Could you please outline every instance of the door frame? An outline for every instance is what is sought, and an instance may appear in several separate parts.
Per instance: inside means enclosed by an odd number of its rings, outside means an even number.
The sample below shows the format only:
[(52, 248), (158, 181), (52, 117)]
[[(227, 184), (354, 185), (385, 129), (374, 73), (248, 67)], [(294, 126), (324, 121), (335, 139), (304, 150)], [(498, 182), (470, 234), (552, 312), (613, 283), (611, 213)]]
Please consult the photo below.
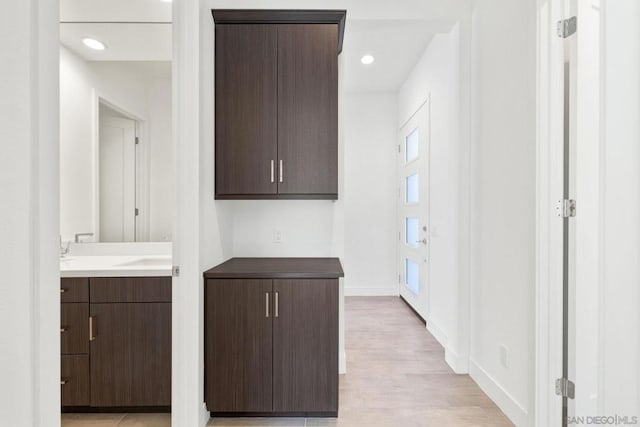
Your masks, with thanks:
[(148, 133), (148, 121), (143, 115), (96, 89), (92, 87), (92, 147), (93, 169), (92, 183), (93, 191), (93, 230), (95, 242), (100, 242), (100, 185), (99, 180), (100, 172), (99, 167), (100, 161), (99, 157), (100, 109), (100, 104), (104, 104), (111, 109), (136, 122), (136, 135), (139, 139), (139, 143), (136, 148), (135, 195), (135, 206), (141, 210), (135, 221), (135, 242), (142, 242), (147, 241), (149, 237), (150, 217), (149, 213), (150, 203), (150, 155)]
[[(535, 425), (561, 426), (562, 417), (562, 398), (555, 394), (554, 380), (562, 377), (563, 331), (562, 283), (563, 265), (562, 242), (562, 220), (557, 216), (555, 203), (562, 198), (563, 175), (564, 87), (564, 40), (556, 35), (556, 22), (571, 16), (578, 16), (578, 40), (583, 40), (587, 26), (584, 15), (576, 13), (581, 8), (596, 3), (591, 0), (538, 0), (537, 81), (536, 242), (535, 363)], [(570, 308), (569, 347), (569, 380), (582, 384), (581, 390), (576, 385), (576, 400), (570, 400), (569, 408), (579, 415), (597, 415), (597, 398), (593, 398), (589, 389), (598, 382), (600, 349), (598, 334), (581, 335), (576, 326), (582, 329), (598, 329), (598, 320), (593, 315), (592, 310), (598, 311), (598, 270), (603, 256), (596, 254), (597, 263), (592, 261), (593, 250), (599, 251), (598, 235), (602, 232), (601, 224), (589, 225), (601, 214), (588, 211), (598, 204), (601, 190), (580, 193), (580, 188), (587, 188), (594, 180), (587, 171), (602, 174), (603, 158), (593, 152), (603, 141), (603, 101), (604, 75), (602, 71), (605, 1), (600, 6), (600, 73), (598, 77), (600, 100), (597, 113), (582, 105), (578, 105), (570, 121), (572, 147), (570, 157), (573, 183), (571, 197), (577, 199), (579, 217), (571, 219), (572, 241), (582, 240), (579, 252), (572, 251), (573, 263), (569, 275)], [(572, 50), (571, 98), (594, 91), (585, 75), (580, 50), (588, 48), (583, 44)], [(583, 124), (593, 120), (593, 114), (598, 114), (600, 119), (599, 133), (595, 136), (586, 134)], [(576, 287), (576, 279), (580, 280), (581, 287)], [(585, 206), (585, 210), (580, 213), (580, 206)], [(593, 170), (594, 160), (598, 170)], [(595, 181), (601, 180), (601, 176), (596, 176)], [(580, 139), (580, 144), (576, 144), (576, 137)], [(591, 351), (595, 345), (599, 351)]]

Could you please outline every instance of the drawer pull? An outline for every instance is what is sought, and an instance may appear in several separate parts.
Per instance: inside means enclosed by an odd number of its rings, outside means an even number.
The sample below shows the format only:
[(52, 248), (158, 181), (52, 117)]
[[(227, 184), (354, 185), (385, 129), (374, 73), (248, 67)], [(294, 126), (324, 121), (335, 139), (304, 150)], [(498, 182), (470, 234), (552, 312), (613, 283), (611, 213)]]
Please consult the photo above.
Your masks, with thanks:
[(279, 317), (279, 292), (276, 291), (275, 294), (275, 313), (274, 317), (277, 318)]
[(66, 292), (68, 290), (65, 288), (61, 288), (60, 291), (61, 294)]
[(60, 327), (60, 332), (63, 333), (67, 331), (69, 329), (66, 327)]
[(66, 385), (68, 382), (68, 380), (66, 379), (61, 379), (60, 384), (62, 385)]
[(279, 163), (279, 182), (282, 183), (283, 183), (283, 160), (280, 160)]
[(93, 328), (94, 323), (93, 316), (90, 316), (89, 319), (89, 341), (94, 341), (95, 339)]

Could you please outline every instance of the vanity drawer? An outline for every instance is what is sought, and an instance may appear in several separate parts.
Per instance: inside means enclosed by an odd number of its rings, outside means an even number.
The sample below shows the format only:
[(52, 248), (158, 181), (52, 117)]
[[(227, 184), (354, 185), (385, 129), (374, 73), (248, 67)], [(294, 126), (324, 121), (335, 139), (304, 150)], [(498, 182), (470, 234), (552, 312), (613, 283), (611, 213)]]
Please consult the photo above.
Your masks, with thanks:
[(89, 302), (89, 282), (88, 278), (62, 278), (60, 284), (60, 300), (62, 303), (83, 302)]
[(159, 302), (171, 302), (171, 277), (115, 277), (111, 278), (90, 278), (90, 303), (113, 303), (124, 302), (128, 303)]
[(61, 354), (85, 354), (89, 352), (89, 303), (63, 303), (61, 306), (61, 321), (60, 325), (61, 343)]
[(62, 406), (90, 406), (90, 380), (89, 355), (65, 355), (61, 357), (61, 402)]

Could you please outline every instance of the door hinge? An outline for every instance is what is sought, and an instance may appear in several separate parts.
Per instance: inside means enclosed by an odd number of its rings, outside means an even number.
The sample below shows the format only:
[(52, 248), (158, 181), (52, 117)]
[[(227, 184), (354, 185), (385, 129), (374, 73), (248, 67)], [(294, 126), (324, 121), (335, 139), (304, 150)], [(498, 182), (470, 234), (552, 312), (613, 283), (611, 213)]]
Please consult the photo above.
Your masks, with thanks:
[(576, 201), (571, 199), (564, 199), (558, 201), (556, 208), (557, 213), (559, 217), (565, 218), (574, 217), (576, 216)]
[(401, 241), (401, 233), (399, 230), (398, 235), (398, 240)]
[(555, 387), (556, 395), (557, 395), (571, 399), (575, 399), (575, 384), (567, 378), (560, 378), (556, 380)]
[(139, 209), (137, 208), (135, 208), (135, 216), (139, 216)]
[(180, 267), (178, 266), (173, 266), (172, 269), (172, 276), (175, 277), (179, 277), (180, 275)]
[(399, 273), (398, 278), (398, 282), (400, 285), (401, 281), (401, 276)]
[(135, 138), (135, 145), (138, 145), (139, 143), (139, 138), (137, 135)]
[(577, 19), (575, 16), (564, 20), (558, 21), (557, 26), (557, 31), (558, 37), (567, 38), (576, 33), (577, 29)]
[(399, 143), (397, 147), (398, 149), (398, 153), (401, 153), (401, 146)]

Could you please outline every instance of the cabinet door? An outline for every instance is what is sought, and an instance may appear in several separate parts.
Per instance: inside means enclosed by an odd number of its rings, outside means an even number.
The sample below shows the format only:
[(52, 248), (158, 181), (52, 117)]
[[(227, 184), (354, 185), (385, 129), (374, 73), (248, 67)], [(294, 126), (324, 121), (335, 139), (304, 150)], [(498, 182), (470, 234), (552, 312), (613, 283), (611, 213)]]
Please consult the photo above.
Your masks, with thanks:
[(313, 412), (336, 413), (338, 405), (338, 279), (296, 279), (294, 280), (273, 280), (274, 300), (277, 300), (273, 322), (273, 378), (273, 406), (275, 412)]
[(218, 24), (215, 29), (215, 146), (216, 172), (215, 177), (216, 197), (228, 195), (254, 195), (275, 194), (277, 190), (276, 176), (277, 142), (277, 30), (275, 25), (240, 24)]
[(337, 198), (338, 154), (337, 150), (338, 132), (338, 74), (336, 49), (338, 34), (338, 24), (279, 24), (278, 29), (278, 154), (282, 167), (279, 171), (278, 193), (283, 194), (316, 195)]
[(91, 332), (93, 337), (90, 347), (91, 405), (100, 407), (117, 406), (167, 406), (171, 404), (171, 303), (111, 303), (109, 304), (90, 304), (90, 312), (93, 327)]
[(206, 292), (205, 329), (205, 399), (209, 410), (213, 412), (272, 412), (272, 312), (269, 301), (272, 285), (271, 280), (249, 279), (216, 279), (207, 281)]

